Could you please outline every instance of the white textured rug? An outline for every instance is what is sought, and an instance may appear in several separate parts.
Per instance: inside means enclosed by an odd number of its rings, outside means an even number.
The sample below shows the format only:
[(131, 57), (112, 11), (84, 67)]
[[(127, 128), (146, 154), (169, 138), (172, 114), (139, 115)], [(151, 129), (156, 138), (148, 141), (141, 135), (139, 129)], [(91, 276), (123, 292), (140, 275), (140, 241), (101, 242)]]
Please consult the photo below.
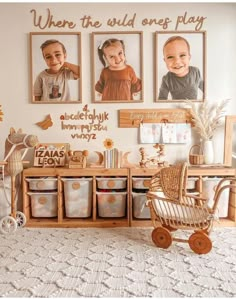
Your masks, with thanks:
[(166, 250), (155, 247), (151, 240), (151, 234), (152, 228), (67, 228), (57, 229), (47, 228), (43, 229), (23, 228), (17, 230), (14, 235), (0, 235), (0, 297), (7, 297), (236, 297), (236, 228), (218, 228), (212, 231), (210, 236), (213, 243), (213, 249), (209, 254), (200, 256), (192, 252), (187, 244), (174, 242), (171, 247)]

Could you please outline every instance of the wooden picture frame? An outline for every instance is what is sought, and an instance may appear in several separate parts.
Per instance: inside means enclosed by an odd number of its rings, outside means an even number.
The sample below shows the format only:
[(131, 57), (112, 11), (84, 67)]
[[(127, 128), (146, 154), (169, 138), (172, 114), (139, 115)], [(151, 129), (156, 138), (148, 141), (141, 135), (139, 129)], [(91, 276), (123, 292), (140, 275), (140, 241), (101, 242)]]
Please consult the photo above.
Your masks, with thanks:
[[(139, 31), (127, 32), (114, 31), (116, 32), (93, 32), (91, 35), (91, 39), (92, 48), (91, 46), (92, 68), (92, 103), (115, 103), (119, 102), (126, 103), (134, 103), (143, 102), (143, 32)], [(106, 56), (104, 55), (104, 51), (106, 51)], [(113, 82), (110, 78), (114, 78)], [(109, 83), (107, 79), (107, 78), (109, 78)]]
[(155, 102), (182, 102), (186, 100), (190, 100), (196, 102), (203, 102), (206, 98), (206, 31), (157, 31), (155, 34), (154, 64), (155, 84)]
[[(227, 115), (225, 118), (225, 126), (224, 139), (225, 137), (224, 144), (224, 165), (230, 167), (232, 166), (232, 161), (234, 151), (235, 153), (236, 147), (235, 140), (233, 137), (235, 136), (236, 128), (236, 115)], [(233, 158), (236, 159), (236, 157)]]
[[(30, 38), (30, 60), (31, 102), (37, 104), (59, 104), (80, 103), (82, 102), (81, 93), (82, 95), (81, 64), (81, 34), (78, 32), (59, 32), (30, 32), (29, 36)], [(43, 49), (40, 47), (44, 45)]]

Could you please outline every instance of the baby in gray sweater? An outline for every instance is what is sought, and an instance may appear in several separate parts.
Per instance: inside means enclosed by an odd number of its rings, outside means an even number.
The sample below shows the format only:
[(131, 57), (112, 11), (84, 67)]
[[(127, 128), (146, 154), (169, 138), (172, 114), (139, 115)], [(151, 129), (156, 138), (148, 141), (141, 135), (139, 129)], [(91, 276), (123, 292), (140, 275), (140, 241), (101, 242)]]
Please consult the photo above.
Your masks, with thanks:
[(167, 74), (163, 76), (161, 86), (159, 91), (158, 100), (167, 100), (170, 93), (173, 100), (184, 100), (189, 99), (196, 100), (198, 97), (198, 88), (203, 92), (203, 81), (201, 77), (200, 71), (197, 67), (189, 66), (191, 57), (190, 50), (190, 46), (187, 40), (180, 36), (172, 36), (164, 43), (163, 50), (164, 60), (168, 69), (169, 70)]

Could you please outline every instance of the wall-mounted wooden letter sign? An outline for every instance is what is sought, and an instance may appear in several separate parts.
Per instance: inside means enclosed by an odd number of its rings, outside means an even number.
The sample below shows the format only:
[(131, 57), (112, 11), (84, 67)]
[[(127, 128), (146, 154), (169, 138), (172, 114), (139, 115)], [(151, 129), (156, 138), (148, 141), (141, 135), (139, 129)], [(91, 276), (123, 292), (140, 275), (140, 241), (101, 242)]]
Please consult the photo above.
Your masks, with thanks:
[(120, 110), (119, 111), (119, 127), (123, 128), (138, 127), (140, 126), (140, 123), (161, 123), (165, 122), (172, 123), (191, 123), (192, 126), (190, 109), (122, 109)]

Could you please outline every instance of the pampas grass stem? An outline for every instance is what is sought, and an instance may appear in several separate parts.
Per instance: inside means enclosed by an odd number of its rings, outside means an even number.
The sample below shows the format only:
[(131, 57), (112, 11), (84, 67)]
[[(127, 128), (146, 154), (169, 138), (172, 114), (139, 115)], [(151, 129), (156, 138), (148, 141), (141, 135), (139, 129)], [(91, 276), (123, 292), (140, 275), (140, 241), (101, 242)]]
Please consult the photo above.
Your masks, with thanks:
[(185, 103), (189, 105), (191, 109), (191, 119), (194, 125), (195, 129), (202, 139), (207, 140), (213, 139), (212, 138), (216, 129), (222, 124), (221, 121), (226, 111), (225, 109), (230, 99), (226, 99), (219, 103), (211, 106), (206, 102), (201, 103), (197, 108), (197, 105), (190, 101), (185, 101)]

